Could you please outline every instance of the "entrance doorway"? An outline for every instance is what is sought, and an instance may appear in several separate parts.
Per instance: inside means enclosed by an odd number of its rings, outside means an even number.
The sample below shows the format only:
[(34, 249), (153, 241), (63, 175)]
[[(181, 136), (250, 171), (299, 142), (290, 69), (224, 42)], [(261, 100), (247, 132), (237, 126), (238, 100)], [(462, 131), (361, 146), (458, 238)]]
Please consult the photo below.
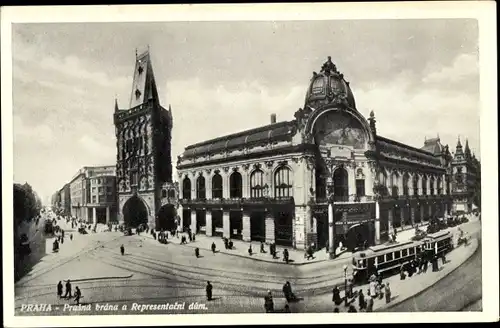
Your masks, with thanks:
[(123, 208), (123, 212), (124, 220), (126, 226), (135, 228), (142, 224), (147, 224), (148, 220), (148, 211), (143, 201), (137, 196), (133, 196), (126, 202)]
[(348, 173), (345, 168), (340, 167), (335, 170), (333, 174), (334, 190), (334, 196), (336, 201), (347, 201), (348, 199)]
[(106, 224), (106, 208), (96, 208), (96, 217), (97, 223), (104, 224)]
[(183, 231), (186, 231), (191, 225), (191, 210), (189, 209), (183, 209), (182, 215), (183, 220), (182, 221), (183, 227)]
[(277, 211), (274, 213), (275, 227), (275, 236), (276, 244), (286, 246), (293, 246), (293, 211)]
[(238, 239), (241, 240), (242, 238), (242, 228), (243, 226), (242, 221), (242, 217), (243, 213), (240, 211), (230, 211), (230, 238), (234, 239)]
[(217, 236), (222, 237), (223, 235), (223, 211), (221, 210), (212, 210), (212, 236)]
[(206, 234), (206, 214), (205, 210), (197, 210), (196, 213), (196, 233), (199, 234)]
[(251, 240), (253, 241), (257, 241), (264, 242), (265, 240), (265, 212), (263, 211), (255, 211), (250, 213), (250, 220)]
[(168, 231), (172, 231), (176, 229), (177, 227), (176, 220), (176, 210), (173, 204), (167, 204), (163, 206), (162, 206), (158, 212), (156, 218), (156, 229)]
[(373, 237), (370, 231), (374, 231), (374, 227), (370, 227), (371, 223), (363, 223), (361, 224), (354, 225), (347, 230), (346, 239), (346, 246), (348, 250), (352, 251), (359, 247), (362, 247), (366, 240), (368, 246), (373, 244)]
[(316, 215), (316, 220), (317, 241), (318, 249), (325, 247), (328, 240), (328, 232), (329, 234), (328, 225), (328, 215), (326, 214), (321, 213)]

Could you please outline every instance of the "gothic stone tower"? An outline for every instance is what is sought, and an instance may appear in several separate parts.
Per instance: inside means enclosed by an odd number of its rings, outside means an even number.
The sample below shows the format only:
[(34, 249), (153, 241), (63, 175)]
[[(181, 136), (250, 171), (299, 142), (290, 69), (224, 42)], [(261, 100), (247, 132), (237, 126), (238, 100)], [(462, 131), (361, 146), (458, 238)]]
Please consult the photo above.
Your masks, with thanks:
[[(128, 109), (120, 109), (115, 101), (114, 121), (117, 140), (117, 160), (116, 167), (118, 198), (118, 215), (120, 223), (133, 227), (143, 224), (147, 224), (151, 227), (157, 227), (163, 224), (157, 219), (162, 203), (162, 192), (166, 185), (172, 185), (171, 136), (173, 122), (171, 109), (167, 110), (160, 105), (149, 51), (136, 57), (130, 101)], [(173, 221), (175, 216), (175, 207), (170, 206), (167, 217)]]
[(465, 152), (463, 149), (459, 138), (457, 144), (455, 153), (451, 164), (452, 168), (452, 186), (453, 208), (454, 212), (470, 212), (472, 209), (472, 202), (474, 193), (475, 173), (472, 163), (471, 153), (469, 148), (468, 141), (466, 141)]

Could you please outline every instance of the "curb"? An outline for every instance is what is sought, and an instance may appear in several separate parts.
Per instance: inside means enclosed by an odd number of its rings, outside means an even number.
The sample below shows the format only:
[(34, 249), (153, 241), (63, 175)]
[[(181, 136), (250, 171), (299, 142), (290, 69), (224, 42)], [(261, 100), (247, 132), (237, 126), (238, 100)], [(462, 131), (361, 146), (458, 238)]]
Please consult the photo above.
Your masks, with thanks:
[[(337, 258), (330, 260), (329, 259), (312, 261), (308, 262), (298, 263), (289, 263), (287, 264), (283, 261), (273, 261), (257, 258), (251, 257), (244, 255), (233, 253), (226, 252), (222, 252), (218, 249), (218, 253), (220, 253), (232, 256), (248, 259), (255, 261), (262, 262), (278, 264), (292, 266), (301, 266), (316, 263), (329, 262), (333, 262), (343, 260), (348, 260), (348, 258)], [(205, 250), (210, 252), (211, 254), (211, 249), (202, 247), (198, 247), (200, 250)], [(197, 247), (192, 245), (193, 244), (186, 244), (185, 246), (192, 248), (197, 248)], [(183, 245), (171, 242), (168, 243), (177, 246), (183, 246)], [(154, 240), (153, 238), (149, 238), (149, 239)]]
[(122, 279), (127, 279), (132, 277), (134, 275), (132, 274), (125, 276), (119, 276), (101, 277), (88, 278), (74, 279), (70, 279), (71, 282), (75, 282), (90, 281), (103, 280)]
[(410, 295), (404, 298), (399, 299), (393, 303), (392, 303), (388, 306), (382, 307), (372, 312), (385, 312), (393, 307), (394, 307), (403, 302), (413, 297), (416, 297), (420, 295), (431, 288), (443, 279), (458, 269), (477, 252), (479, 247), (479, 239), (475, 237), (476, 243), (475, 248), (473, 252), (469, 255), (456, 267), (442, 277), (423, 289), (412, 295)]

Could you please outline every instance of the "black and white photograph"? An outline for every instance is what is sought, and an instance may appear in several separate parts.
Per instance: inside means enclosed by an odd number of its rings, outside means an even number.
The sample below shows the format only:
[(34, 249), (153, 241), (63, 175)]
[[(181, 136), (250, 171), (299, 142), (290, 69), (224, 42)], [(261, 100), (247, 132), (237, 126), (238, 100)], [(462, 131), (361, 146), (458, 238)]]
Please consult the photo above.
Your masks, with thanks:
[[(402, 320), (410, 312), (416, 322), (456, 320), (498, 321), (498, 172), (495, 29), (494, 2), (441, 3), (386, 4), (377, 11), (374, 4), (324, 4), (149, 6), (95, 6), (2, 8), (2, 134), (4, 287), (4, 316), (10, 317), (8, 326), (56, 325), (55, 320), (90, 320), (112, 315), (98, 325), (139, 322), (188, 322), (189, 315), (217, 314), (229, 322), (303, 323), (369, 320), (375, 311), (379, 322)], [(197, 322), (204, 322), (203, 316), (190, 316)]]

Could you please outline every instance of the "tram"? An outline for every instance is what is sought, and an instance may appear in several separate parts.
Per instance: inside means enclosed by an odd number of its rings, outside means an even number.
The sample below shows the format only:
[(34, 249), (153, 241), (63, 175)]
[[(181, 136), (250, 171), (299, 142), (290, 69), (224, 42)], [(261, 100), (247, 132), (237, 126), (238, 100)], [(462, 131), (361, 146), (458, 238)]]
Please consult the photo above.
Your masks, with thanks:
[(356, 252), (352, 256), (352, 265), (354, 281), (358, 283), (367, 282), (370, 276), (377, 272), (381, 275), (386, 275), (400, 268), (402, 264), (408, 263), (412, 260), (421, 256), (429, 258), (435, 255), (440, 256), (450, 251), (453, 247), (453, 235), (448, 231), (443, 231), (428, 235), (423, 239), (419, 241), (411, 241), (400, 243), (372, 246), (365, 250)]

